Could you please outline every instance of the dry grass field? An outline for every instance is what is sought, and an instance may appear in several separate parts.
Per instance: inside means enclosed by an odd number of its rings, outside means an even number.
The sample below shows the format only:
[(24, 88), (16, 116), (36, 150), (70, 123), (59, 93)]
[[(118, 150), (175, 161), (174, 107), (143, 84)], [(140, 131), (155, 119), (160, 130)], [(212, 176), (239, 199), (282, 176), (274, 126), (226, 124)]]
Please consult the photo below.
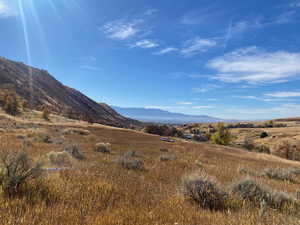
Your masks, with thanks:
[[(232, 184), (250, 175), (241, 172), (242, 168), (257, 174), (267, 168), (300, 168), (300, 163), (286, 160), (270, 155), (254, 153), (235, 148), (206, 144), (187, 142), (179, 139), (174, 143), (162, 142), (159, 136), (151, 135), (136, 131), (71, 121), (60, 118), (52, 118), (52, 122), (36, 121), (36, 118), (28, 116), (16, 119), (2, 116), (0, 121), (1, 133), (1, 150), (8, 150), (21, 149), (25, 142), (27, 153), (35, 160), (43, 160), (45, 168), (66, 168), (62, 170), (49, 170), (44, 172), (42, 178), (30, 181), (16, 196), (8, 197), (2, 194), (0, 198), (0, 224), (6, 225), (11, 224), (33, 225), (37, 224), (50, 225), (101, 225), (215, 225), (292, 225), (300, 224), (300, 216), (298, 206), (288, 207), (283, 209), (265, 208), (255, 205), (249, 201), (236, 198), (230, 200), (229, 207), (224, 210), (211, 210), (200, 207), (196, 202), (185, 198), (182, 194), (182, 177), (194, 173), (204, 173), (216, 179), (226, 192)], [(295, 176), (293, 182), (276, 180), (258, 176), (254, 178), (257, 182), (265, 184), (275, 190), (286, 192), (294, 196), (299, 188), (300, 180), (300, 175)], [(77, 144), (84, 155), (84, 160), (79, 160), (72, 157), (63, 158), (59, 166), (49, 160), (48, 152), (60, 152), (70, 144)], [(131, 154), (133, 159), (141, 160), (144, 164), (144, 170), (134, 170), (123, 168), (118, 159), (130, 151), (136, 151)], [(111, 153), (105, 153), (94, 151), (94, 145), (100, 142), (111, 144)], [(171, 155), (170, 160), (162, 160), (162, 155)]]

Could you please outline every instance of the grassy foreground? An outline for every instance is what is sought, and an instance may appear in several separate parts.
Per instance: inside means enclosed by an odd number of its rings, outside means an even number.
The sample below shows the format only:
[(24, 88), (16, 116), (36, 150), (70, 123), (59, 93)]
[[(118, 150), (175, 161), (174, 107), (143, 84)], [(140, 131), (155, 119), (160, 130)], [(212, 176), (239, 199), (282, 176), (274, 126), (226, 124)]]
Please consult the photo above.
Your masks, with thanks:
[[(1, 133), (1, 149), (19, 149), (26, 139), (28, 154), (36, 160), (43, 159), (46, 167), (68, 167), (68, 170), (44, 172), (43, 178), (31, 181), (22, 187), (21, 191), (15, 197), (0, 196), (0, 224), (6, 225), (10, 224), (77, 225), (81, 224), (130, 225), (176, 225), (226, 225), (252, 225), (256, 224), (291, 225), (300, 223), (299, 213), (293, 208), (278, 209), (270, 208), (263, 208), (249, 201), (236, 198), (230, 202), (231, 207), (221, 211), (205, 209), (195, 202), (185, 198), (182, 194), (182, 177), (194, 173), (204, 173), (216, 179), (225, 191), (234, 183), (243, 179), (249, 175), (239, 172), (243, 169), (254, 172), (261, 171), (267, 168), (298, 168), (300, 164), (282, 159), (269, 155), (252, 153), (228, 147), (179, 141), (172, 143), (161, 142), (158, 136), (146, 134), (130, 130), (112, 128), (103, 126), (82, 124), (77, 126), (91, 132), (81, 134), (63, 131), (71, 129), (71, 124), (28, 124), (17, 127), (12, 123), (10, 128)], [(62, 166), (53, 165), (47, 159), (46, 155), (50, 152), (61, 152), (67, 144), (77, 144), (86, 158), (82, 160), (71, 158)], [(258, 182), (268, 186), (275, 190), (287, 192), (291, 195), (295, 195), (299, 187), (300, 177), (295, 176), (293, 182), (272, 179), (258, 176), (254, 178)], [(134, 157), (144, 163), (144, 170), (130, 170), (123, 168), (118, 162), (118, 158), (128, 151), (137, 151)], [(94, 151), (95, 144), (100, 142), (111, 143), (112, 149), (110, 155)], [(62, 139), (62, 142), (50, 141), (45, 141), (45, 134), (53, 139)], [(170, 160), (165, 160), (165, 155), (171, 155)]]

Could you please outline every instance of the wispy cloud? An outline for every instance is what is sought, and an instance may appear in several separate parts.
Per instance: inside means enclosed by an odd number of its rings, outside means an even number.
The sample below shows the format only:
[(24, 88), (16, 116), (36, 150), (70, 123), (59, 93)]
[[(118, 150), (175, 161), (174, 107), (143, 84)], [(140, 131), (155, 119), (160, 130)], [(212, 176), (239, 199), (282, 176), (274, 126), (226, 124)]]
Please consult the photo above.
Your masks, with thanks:
[(101, 68), (94, 66), (86, 65), (82, 65), (81, 64), (80, 69), (87, 70), (96, 71), (100, 71), (101, 69)]
[(212, 106), (195, 106), (191, 108), (195, 109), (211, 109), (215, 107)]
[(297, 8), (300, 7), (300, 1), (299, 0), (297, 1), (292, 2), (289, 6), (293, 8)]
[(246, 48), (243, 48), (227, 54), (221, 57), (218, 57), (208, 62), (207, 66), (212, 69), (213, 69), (218, 73), (213, 78), (224, 82), (235, 83), (239, 82), (258, 83), (264, 83), (285, 82), (293, 79), (297, 77), (300, 73), (300, 53), (292, 53), (284, 51), (270, 52), (265, 51), (256, 47), (250, 47)]
[(175, 104), (182, 105), (192, 105), (194, 103), (190, 102), (178, 102)]
[(132, 45), (132, 47), (136, 47), (148, 49), (146, 48), (154, 48), (159, 46), (159, 43), (158, 45), (155, 41), (151, 40), (148, 40), (147, 39), (139, 41)]
[(285, 92), (278, 92), (268, 93), (264, 95), (266, 96), (278, 98), (283, 98), (296, 97), (300, 97), (300, 91), (287, 91)]
[(209, 84), (205, 85), (201, 87), (193, 88), (193, 90), (192, 88), (193, 92), (198, 93), (203, 93), (208, 92), (215, 89), (220, 88), (221, 86), (217, 84)]
[(292, 11), (294, 10), (290, 11), (284, 12), (281, 14), (276, 18), (275, 17), (274, 23), (277, 24), (285, 24), (289, 23), (293, 21), (293, 18), (296, 13), (296, 11)]
[(177, 52), (178, 50), (178, 48), (171, 47), (167, 47), (167, 48), (162, 49), (159, 51), (153, 54), (156, 55), (162, 55), (167, 54), (173, 52)]
[(140, 27), (143, 21), (141, 20), (134, 20), (130, 21), (122, 20), (117, 20), (105, 24), (105, 25), (101, 27), (101, 29), (108, 37), (113, 39), (124, 40), (130, 38), (134, 36), (139, 32), (141, 31), (141, 28)]
[(188, 57), (191, 56), (204, 52), (213, 47), (216, 47), (218, 44), (216, 40), (212, 39), (203, 39), (199, 37), (196, 37), (196, 38), (189, 40), (184, 43), (184, 47), (180, 50), (180, 53), (184, 56)]
[(149, 16), (151, 16), (158, 12), (158, 10), (153, 8), (146, 10), (146, 13), (145, 11), (144, 15)]

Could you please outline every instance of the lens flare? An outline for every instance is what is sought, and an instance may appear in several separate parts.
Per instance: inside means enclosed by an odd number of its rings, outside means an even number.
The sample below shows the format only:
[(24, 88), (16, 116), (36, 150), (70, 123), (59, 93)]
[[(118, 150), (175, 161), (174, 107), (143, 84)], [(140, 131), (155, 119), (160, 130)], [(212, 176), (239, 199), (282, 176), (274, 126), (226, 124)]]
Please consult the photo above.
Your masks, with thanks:
[[(24, 7), (23, 2), (22, 0), (18, 0), (18, 4), (20, 15), (23, 31), (23, 33), (24, 39), (26, 52), (27, 62), (30, 66), (32, 62), (31, 53), (29, 39), (27, 22), (26, 17), (24, 11)], [(29, 80), (30, 96), (29, 106), (32, 107), (33, 99), (33, 80), (32, 78), (33, 72), (31, 67), (27, 67), (29, 68), (28, 74), (29, 72)]]

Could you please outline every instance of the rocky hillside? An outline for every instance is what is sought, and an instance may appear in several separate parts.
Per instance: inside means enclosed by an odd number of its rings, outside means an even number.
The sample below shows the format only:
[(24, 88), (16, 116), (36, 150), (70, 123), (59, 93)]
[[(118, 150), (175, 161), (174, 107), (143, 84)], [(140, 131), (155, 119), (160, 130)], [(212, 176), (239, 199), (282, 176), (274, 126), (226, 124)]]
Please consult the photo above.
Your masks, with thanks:
[(58, 81), (46, 71), (30, 67), (22, 63), (9, 60), (0, 57), (0, 88), (13, 87), (17, 94), (24, 98), (34, 109), (38, 109), (46, 105), (50, 110), (61, 114), (70, 112), (79, 117), (87, 117), (95, 122), (103, 124), (121, 127), (127, 127), (139, 124), (139, 122), (122, 116), (107, 106), (100, 105), (80, 92), (64, 85)]

